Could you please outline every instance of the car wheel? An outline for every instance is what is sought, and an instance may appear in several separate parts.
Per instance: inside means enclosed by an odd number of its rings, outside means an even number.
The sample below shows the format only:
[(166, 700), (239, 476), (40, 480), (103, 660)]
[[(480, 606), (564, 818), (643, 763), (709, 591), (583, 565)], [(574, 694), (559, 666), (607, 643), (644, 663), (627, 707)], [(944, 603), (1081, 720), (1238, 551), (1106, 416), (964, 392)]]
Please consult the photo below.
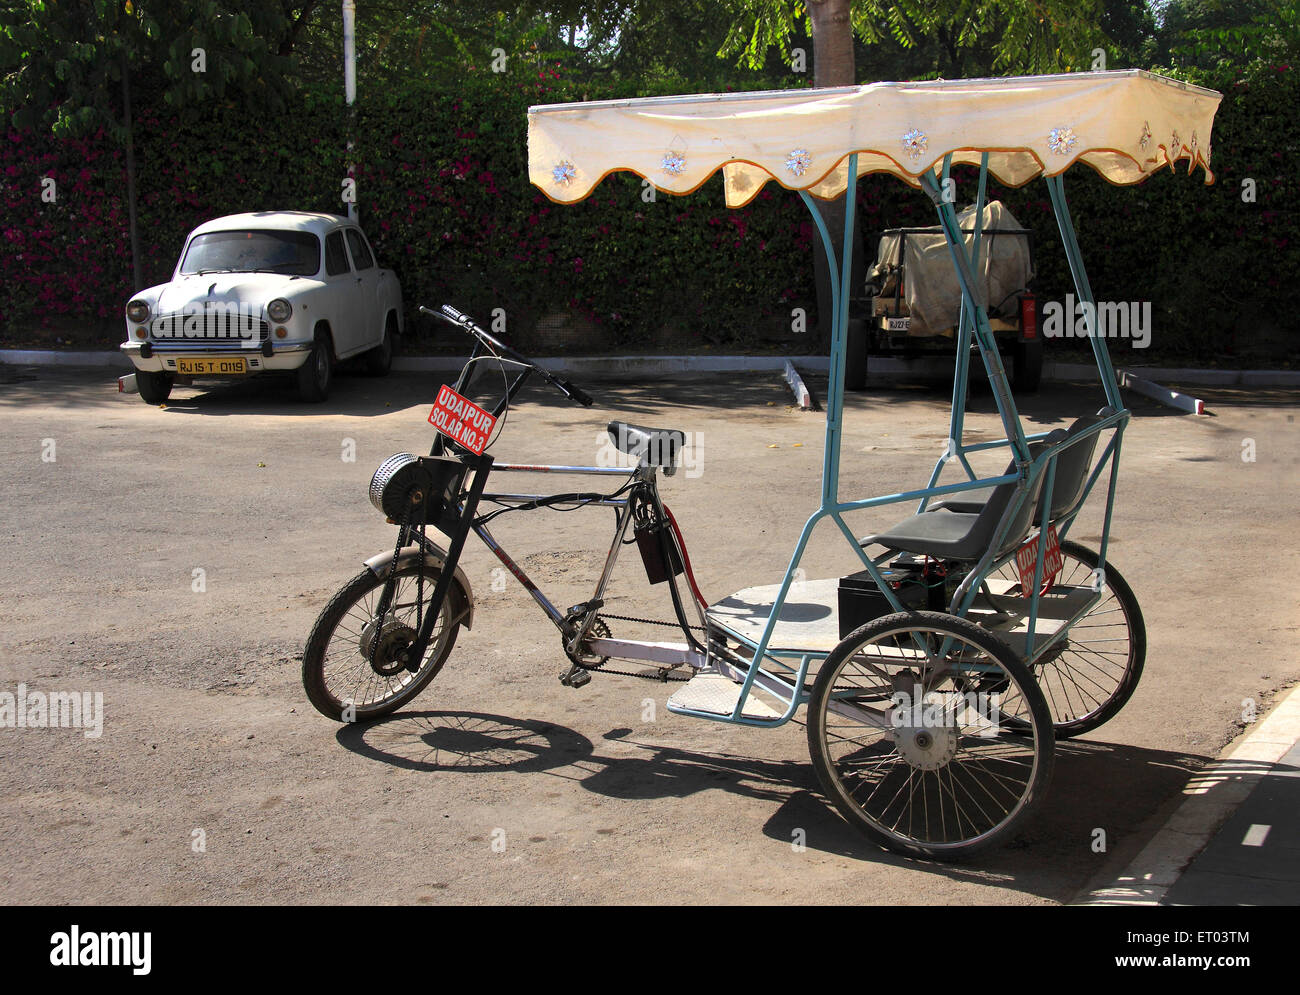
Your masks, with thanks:
[(383, 339), (380, 345), (366, 353), (365, 360), (365, 372), (371, 376), (385, 376), (390, 371), (395, 350), (395, 319), (390, 315), (387, 321)]
[(297, 386), (300, 399), (309, 403), (319, 403), (327, 398), (332, 380), (333, 364), (328, 337), (321, 332), (316, 338), (307, 360), (297, 371)]
[(174, 381), (171, 375), (163, 372), (137, 371), (136, 376), (136, 381), (141, 399), (149, 404), (157, 405), (165, 402), (169, 397)]

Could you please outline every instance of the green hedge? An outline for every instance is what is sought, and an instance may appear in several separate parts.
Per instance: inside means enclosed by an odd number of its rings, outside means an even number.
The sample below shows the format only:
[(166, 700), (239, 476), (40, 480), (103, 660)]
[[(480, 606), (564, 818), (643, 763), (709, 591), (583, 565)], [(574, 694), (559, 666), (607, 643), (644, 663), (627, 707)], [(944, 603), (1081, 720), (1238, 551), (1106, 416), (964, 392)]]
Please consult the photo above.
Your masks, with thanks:
[[(809, 248), (814, 232), (799, 200), (773, 185), (745, 210), (725, 210), (717, 176), (691, 197), (643, 202), (640, 178), (616, 173), (579, 206), (555, 206), (526, 181), (526, 109), (531, 104), (645, 94), (627, 83), (577, 86), (547, 70), (524, 75), (480, 73), (413, 84), (399, 92), (362, 94), (353, 127), (361, 220), (384, 263), (398, 270), (411, 328), (426, 336), (429, 323), (410, 318), (416, 304), (455, 303), (486, 319), (494, 308), (505, 308), (509, 332), (522, 344), (617, 349), (716, 347), (751, 350), (785, 337), (794, 348), (810, 347), (789, 334), (791, 308), (803, 307), (816, 317)], [(1214, 132), (1215, 187), (1167, 171), (1134, 188), (1111, 187), (1085, 167), (1070, 172), (1066, 185), (1094, 288), (1102, 299), (1154, 301), (1156, 354), (1288, 361), (1295, 354), (1283, 335), (1296, 329), (1300, 233), (1293, 164), (1298, 98), (1297, 73), (1288, 67), (1260, 67), (1243, 74), (1196, 79), (1226, 93)], [(335, 96), (303, 93), (288, 115), (274, 116), (244, 104), (218, 103), (177, 113), (143, 97), (136, 113), (141, 245), (147, 285), (167, 280), (185, 233), (200, 222), (230, 212), (289, 209), (341, 211), (348, 114)], [(0, 156), (3, 258), (0, 262), (0, 327), (10, 336), (34, 323), (103, 320), (103, 345), (117, 341), (116, 319), (131, 292), (123, 154), (101, 134), (75, 143), (10, 133)], [(1036, 230), (1041, 294), (1059, 298), (1070, 288), (1044, 186), (1040, 181), (1018, 190), (996, 191), (1024, 224)], [(870, 176), (858, 187), (859, 209), (868, 243), (881, 228), (935, 222), (928, 200), (888, 176)], [(38, 195), (45, 175), (59, 183), (56, 203), (44, 203)], [(1255, 179), (1257, 203), (1243, 203), (1241, 183)], [(570, 340), (554, 330), (568, 320)]]

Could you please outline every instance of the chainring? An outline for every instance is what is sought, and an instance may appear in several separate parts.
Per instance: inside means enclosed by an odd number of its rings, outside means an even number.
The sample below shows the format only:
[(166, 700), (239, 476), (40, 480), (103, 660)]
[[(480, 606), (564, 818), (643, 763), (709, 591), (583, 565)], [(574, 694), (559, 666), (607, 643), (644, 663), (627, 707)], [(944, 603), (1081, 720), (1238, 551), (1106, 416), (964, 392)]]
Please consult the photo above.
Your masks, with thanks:
[[(601, 667), (609, 660), (609, 656), (599, 657), (590, 653), (574, 653), (569, 651), (566, 640), (562, 636), (562, 645), (568, 658), (577, 665), (589, 670)], [(612, 634), (609, 626), (603, 619), (597, 618), (592, 624), (584, 641), (594, 638), (610, 638)]]

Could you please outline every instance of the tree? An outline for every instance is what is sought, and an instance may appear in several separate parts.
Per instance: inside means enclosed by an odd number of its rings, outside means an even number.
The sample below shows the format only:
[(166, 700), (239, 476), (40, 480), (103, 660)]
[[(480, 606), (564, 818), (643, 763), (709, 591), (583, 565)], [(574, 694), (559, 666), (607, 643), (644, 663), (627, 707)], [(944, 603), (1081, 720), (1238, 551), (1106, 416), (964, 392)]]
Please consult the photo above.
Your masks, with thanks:
[(1208, 68), (1220, 62), (1230, 61), (1238, 65), (1256, 60), (1283, 62), (1294, 60), (1300, 53), (1300, 3), (1294, 0), (1168, 0), (1158, 9), (1159, 19), (1157, 58), (1161, 63), (1186, 67)]
[(937, 43), (943, 63), (938, 70), (951, 79), (963, 75), (966, 53), (988, 50), (988, 68), (999, 73), (1027, 74), (1074, 70), (1089, 64), (1089, 52), (1105, 39), (1098, 25), (1104, 8), (1102, 0), (838, 0), (730, 0), (736, 18), (720, 54), (735, 55), (748, 66), (761, 66), (772, 48), (788, 59), (789, 39), (800, 21), (810, 22), (814, 30), (819, 22), (825, 25), (827, 57), (834, 61), (829, 74), (838, 79), (857, 73), (844, 73), (846, 37), (856, 36), (868, 46), (890, 41), (909, 50), (928, 39)]
[(210, 0), (3, 0), (0, 10), (0, 111), (14, 129), (50, 128), (58, 136), (82, 135), (103, 128), (124, 146), (126, 152), (128, 209), (135, 290), (140, 288), (140, 263), (136, 232), (136, 183), (131, 114), (132, 79), (161, 92), (166, 103), (179, 106), (240, 91), (281, 109), (293, 62), (279, 51), (296, 29), (292, 6), (254, 6), (252, 12), (237, 11)]

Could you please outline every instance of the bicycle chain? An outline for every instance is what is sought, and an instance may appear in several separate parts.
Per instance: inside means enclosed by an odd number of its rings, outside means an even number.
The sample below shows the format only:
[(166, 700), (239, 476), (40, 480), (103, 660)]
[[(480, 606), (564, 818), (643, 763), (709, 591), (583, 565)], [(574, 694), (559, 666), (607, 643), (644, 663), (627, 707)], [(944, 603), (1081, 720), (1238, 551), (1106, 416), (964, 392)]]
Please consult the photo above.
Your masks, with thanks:
[[(659, 683), (686, 683), (695, 675), (685, 676), (671, 676), (671, 671), (661, 671), (656, 674), (639, 673), (606, 668), (603, 664), (592, 666), (579, 665), (590, 673), (598, 673), (614, 676), (624, 676), (655, 681)], [(636, 617), (602, 613), (597, 616), (598, 619), (609, 619), (680, 628), (677, 623)], [(705, 631), (703, 626), (689, 626), (692, 630)]]

